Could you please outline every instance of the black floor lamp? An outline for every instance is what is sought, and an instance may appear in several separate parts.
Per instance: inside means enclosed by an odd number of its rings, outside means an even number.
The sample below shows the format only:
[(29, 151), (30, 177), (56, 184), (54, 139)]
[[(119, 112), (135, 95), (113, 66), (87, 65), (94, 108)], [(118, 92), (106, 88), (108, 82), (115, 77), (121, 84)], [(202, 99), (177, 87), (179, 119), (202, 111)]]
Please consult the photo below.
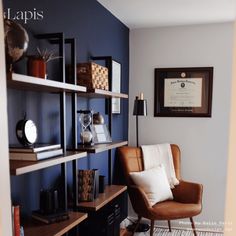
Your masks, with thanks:
[(139, 140), (138, 123), (138, 116), (147, 116), (147, 101), (148, 100), (144, 99), (143, 93), (141, 93), (139, 97), (137, 95), (135, 100), (134, 103), (133, 115), (137, 116), (136, 117), (136, 144), (138, 148), (139, 146)]
[[(136, 117), (136, 146), (139, 147), (139, 140), (138, 123), (138, 117), (141, 116), (147, 116), (147, 101), (144, 97), (142, 92), (139, 97), (137, 95), (134, 102), (133, 116), (134, 114)], [(133, 232), (134, 230), (136, 227), (136, 233), (137, 232), (144, 232), (148, 231), (150, 227), (149, 226), (148, 224), (144, 223), (138, 225), (138, 227), (137, 229), (136, 226), (136, 222), (132, 222), (134, 223), (130, 225), (127, 227), (128, 230)]]

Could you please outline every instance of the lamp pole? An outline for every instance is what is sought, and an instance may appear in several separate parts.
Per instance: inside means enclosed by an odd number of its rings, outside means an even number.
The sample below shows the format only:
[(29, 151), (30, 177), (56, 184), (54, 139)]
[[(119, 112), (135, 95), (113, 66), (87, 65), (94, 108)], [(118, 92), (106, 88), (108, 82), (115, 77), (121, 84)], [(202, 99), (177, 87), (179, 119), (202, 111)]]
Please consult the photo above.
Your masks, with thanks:
[[(139, 137), (138, 124), (138, 113), (136, 113), (136, 146), (139, 147)], [(136, 101), (138, 104), (138, 100), (139, 98), (137, 95), (136, 97)]]
[(138, 115), (136, 115), (136, 146), (139, 147), (139, 138), (138, 135), (139, 137), (138, 126)]
[[(138, 127), (139, 125), (138, 118), (139, 120), (138, 116), (147, 116), (147, 101), (148, 100), (144, 99), (143, 93), (140, 93), (140, 96), (136, 96), (135, 99), (134, 104), (133, 115), (137, 116), (136, 117), (136, 146), (139, 147), (139, 132)], [(144, 232), (148, 231), (150, 227), (149, 226), (148, 224), (140, 224), (137, 226), (137, 224), (136, 223), (132, 223), (134, 224), (127, 226), (128, 230), (133, 232), (135, 228), (138, 227), (138, 232)]]

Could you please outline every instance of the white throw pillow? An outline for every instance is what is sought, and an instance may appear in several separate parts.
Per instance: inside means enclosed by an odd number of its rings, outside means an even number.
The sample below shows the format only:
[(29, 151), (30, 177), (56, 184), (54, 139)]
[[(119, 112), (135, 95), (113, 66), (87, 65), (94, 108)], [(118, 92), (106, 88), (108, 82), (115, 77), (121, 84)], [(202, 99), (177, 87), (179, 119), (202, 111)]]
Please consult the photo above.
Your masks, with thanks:
[(173, 199), (173, 197), (167, 177), (164, 165), (160, 164), (158, 167), (143, 171), (139, 172), (131, 172), (130, 175), (135, 184), (143, 189), (146, 194), (149, 201), (152, 206), (158, 202), (169, 200)]

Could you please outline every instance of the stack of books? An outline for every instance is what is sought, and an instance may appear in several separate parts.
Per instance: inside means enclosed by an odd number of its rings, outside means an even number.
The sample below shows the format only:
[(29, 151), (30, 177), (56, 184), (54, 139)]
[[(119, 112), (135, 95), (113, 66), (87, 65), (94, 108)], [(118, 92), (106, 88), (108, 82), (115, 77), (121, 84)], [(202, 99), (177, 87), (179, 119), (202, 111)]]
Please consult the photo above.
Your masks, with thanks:
[(14, 160), (31, 161), (37, 161), (53, 157), (58, 156), (63, 154), (63, 151), (60, 144), (36, 144), (34, 145), (29, 147), (25, 147), (16, 145), (11, 145), (9, 149), (10, 152), (9, 157), (10, 155), (10, 160)]

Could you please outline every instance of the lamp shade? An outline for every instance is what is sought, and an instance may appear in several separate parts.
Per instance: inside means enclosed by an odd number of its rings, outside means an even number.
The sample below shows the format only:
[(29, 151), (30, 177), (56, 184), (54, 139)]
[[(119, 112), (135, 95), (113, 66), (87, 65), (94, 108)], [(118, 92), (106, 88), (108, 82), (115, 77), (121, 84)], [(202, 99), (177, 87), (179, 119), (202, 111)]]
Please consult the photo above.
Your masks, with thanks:
[(134, 104), (133, 115), (142, 116), (147, 116), (147, 101), (145, 98), (144, 100), (138, 99), (136, 98), (134, 102)]

